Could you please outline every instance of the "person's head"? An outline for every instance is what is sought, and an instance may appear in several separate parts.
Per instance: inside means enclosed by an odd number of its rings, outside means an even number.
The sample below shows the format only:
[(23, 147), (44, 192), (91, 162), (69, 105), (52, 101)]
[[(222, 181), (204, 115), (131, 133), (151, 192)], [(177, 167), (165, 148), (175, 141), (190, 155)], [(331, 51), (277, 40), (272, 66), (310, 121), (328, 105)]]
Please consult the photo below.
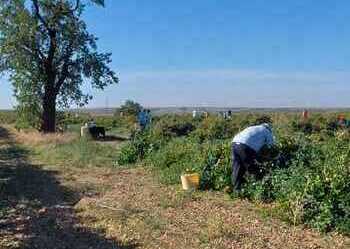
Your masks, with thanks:
[(150, 113), (151, 112), (150, 109), (147, 109), (147, 113)]
[(269, 124), (271, 127), (272, 125), (272, 120), (270, 116), (264, 115), (256, 119), (255, 123), (256, 125)]

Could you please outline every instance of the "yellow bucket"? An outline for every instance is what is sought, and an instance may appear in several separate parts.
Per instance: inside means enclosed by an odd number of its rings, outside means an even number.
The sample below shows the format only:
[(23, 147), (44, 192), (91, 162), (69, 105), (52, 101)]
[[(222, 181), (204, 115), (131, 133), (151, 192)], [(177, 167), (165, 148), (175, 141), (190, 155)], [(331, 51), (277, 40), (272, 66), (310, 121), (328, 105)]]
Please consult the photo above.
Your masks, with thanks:
[(199, 188), (200, 177), (198, 173), (195, 173), (191, 174), (187, 174), (181, 175), (181, 178), (182, 186), (184, 190), (197, 189)]

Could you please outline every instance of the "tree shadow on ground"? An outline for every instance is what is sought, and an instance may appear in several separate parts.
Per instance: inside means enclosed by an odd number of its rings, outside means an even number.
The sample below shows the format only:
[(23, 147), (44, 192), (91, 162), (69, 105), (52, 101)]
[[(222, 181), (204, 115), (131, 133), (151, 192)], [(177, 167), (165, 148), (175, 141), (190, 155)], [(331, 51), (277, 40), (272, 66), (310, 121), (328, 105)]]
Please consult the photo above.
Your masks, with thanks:
[(113, 239), (109, 239), (104, 236), (105, 231), (92, 230), (81, 225), (73, 206), (76, 203), (82, 198), (82, 194), (61, 185), (57, 176), (58, 172), (50, 170), (45, 170), (39, 165), (33, 165), (28, 162), (28, 157), (29, 151), (15, 143), (6, 129), (0, 127), (0, 239), (0, 248), (41, 249), (84, 249), (88, 248), (109, 249), (129, 249), (138, 248), (137, 244), (123, 244)]
[(130, 140), (130, 137), (129, 136), (115, 135), (108, 135), (106, 136), (105, 136), (104, 140), (107, 141), (125, 141)]
[(130, 140), (130, 137), (126, 136), (118, 135), (105, 135), (107, 136), (96, 139), (96, 141), (105, 142), (121, 142)]

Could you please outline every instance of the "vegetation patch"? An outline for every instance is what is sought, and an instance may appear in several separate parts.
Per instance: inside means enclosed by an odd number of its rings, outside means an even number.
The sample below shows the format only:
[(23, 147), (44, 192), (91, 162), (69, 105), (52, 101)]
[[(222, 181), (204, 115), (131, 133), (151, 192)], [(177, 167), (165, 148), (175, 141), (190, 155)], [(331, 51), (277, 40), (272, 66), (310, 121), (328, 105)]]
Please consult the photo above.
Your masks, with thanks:
[[(349, 137), (349, 132), (345, 126), (333, 126), (332, 114), (317, 115), (306, 122), (300, 121), (294, 114), (277, 114), (271, 116), (276, 121), (274, 127), (278, 143), (273, 153), (281, 156), (267, 161), (260, 161), (260, 172), (259, 177), (248, 174), (239, 197), (246, 198), (259, 202), (276, 203), (284, 218), (295, 224), (304, 224), (324, 232), (335, 230), (345, 233), (350, 233), (350, 202)], [(147, 164), (152, 166), (162, 183), (171, 184), (178, 184), (181, 174), (189, 170), (201, 174), (201, 189), (223, 190), (228, 191), (231, 187), (231, 151), (230, 140), (236, 132), (260, 120), (270, 119), (265, 116), (249, 114), (235, 115), (229, 120), (214, 116), (207, 118), (193, 119), (188, 116), (166, 116), (158, 118), (151, 128), (142, 133), (135, 134), (134, 139), (122, 149), (123, 153), (119, 154), (120, 163), (136, 162), (138, 160), (146, 160)], [(124, 160), (126, 153), (131, 160)]]

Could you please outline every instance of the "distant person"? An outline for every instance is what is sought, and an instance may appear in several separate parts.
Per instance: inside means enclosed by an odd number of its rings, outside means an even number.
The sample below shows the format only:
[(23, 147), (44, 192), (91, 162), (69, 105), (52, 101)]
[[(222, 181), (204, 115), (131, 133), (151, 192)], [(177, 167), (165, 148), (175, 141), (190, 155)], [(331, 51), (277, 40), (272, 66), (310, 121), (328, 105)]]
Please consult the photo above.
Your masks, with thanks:
[(227, 116), (228, 119), (232, 119), (232, 112), (233, 111), (229, 110)]
[(92, 128), (97, 126), (95, 121), (93, 120), (95, 119), (91, 119), (90, 122), (89, 120), (87, 124), (86, 124), (88, 128)]
[(309, 116), (309, 114), (308, 110), (304, 109), (306, 110), (303, 110), (302, 115), (302, 117), (304, 120), (308, 120)]
[(341, 114), (338, 116), (338, 126), (344, 127), (346, 124), (346, 120), (345, 115)]
[(198, 111), (194, 110), (193, 109), (192, 116), (194, 119), (197, 118), (197, 112)]
[(96, 123), (92, 118), (87, 124), (87, 126), (92, 137), (96, 139), (101, 137), (104, 138), (105, 138), (106, 134), (105, 128), (103, 127), (98, 127)]
[(271, 125), (267, 123), (265, 123), (258, 125), (249, 127), (245, 129), (234, 137), (232, 143), (232, 154), (233, 158), (232, 173), (232, 184), (234, 190), (239, 191), (246, 171), (258, 175), (259, 173), (259, 168), (256, 162), (259, 154), (264, 147), (271, 148), (275, 143)]
[(209, 114), (206, 110), (204, 113), (204, 118), (208, 118), (209, 116)]
[(141, 131), (142, 131), (146, 128), (147, 124), (147, 114), (146, 110), (142, 109), (144, 110), (141, 110), (138, 114), (138, 118), (137, 116), (138, 121)]
[(147, 109), (146, 114), (146, 120), (147, 118), (146, 123), (147, 128), (152, 122), (152, 114), (150, 109)]

